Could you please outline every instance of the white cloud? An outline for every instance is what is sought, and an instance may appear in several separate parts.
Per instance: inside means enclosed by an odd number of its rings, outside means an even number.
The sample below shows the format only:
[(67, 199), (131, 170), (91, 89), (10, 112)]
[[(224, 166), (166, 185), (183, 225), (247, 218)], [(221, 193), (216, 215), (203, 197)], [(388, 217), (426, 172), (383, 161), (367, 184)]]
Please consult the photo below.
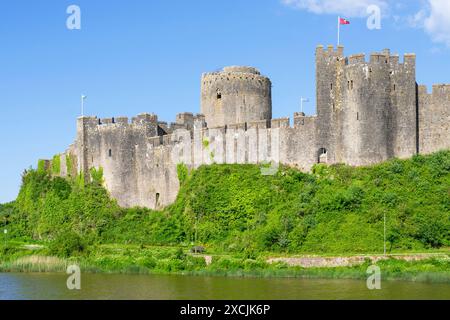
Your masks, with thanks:
[(427, 33), (431, 36), (432, 40), (439, 43), (443, 43), (450, 47), (450, 0), (428, 0), (429, 8), (428, 6), (426, 17), (423, 22), (423, 27)]
[(413, 16), (409, 16), (406, 18), (407, 24), (411, 27), (415, 28), (422, 27), (424, 26), (424, 22), (426, 18), (427, 14), (427, 11), (424, 9), (422, 9), (414, 15)]
[(283, 4), (299, 9), (306, 10), (313, 13), (318, 14), (338, 14), (342, 15), (346, 17), (367, 17), (367, 8), (371, 5), (378, 5), (382, 10), (386, 10), (388, 7), (388, 0), (281, 0)]
[(307, 11), (316, 14), (334, 14), (349, 18), (356, 17), (368, 17), (367, 8), (371, 5), (377, 5), (381, 8), (383, 16), (388, 16), (393, 19), (396, 24), (423, 29), (430, 37), (434, 42), (444, 44), (450, 48), (450, 0), (421, 0), (417, 4), (421, 7), (415, 15), (410, 15), (404, 12), (412, 5), (410, 1), (401, 0), (397, 1), (391, 0), (279, 0), (286, 5), (298, 9)]

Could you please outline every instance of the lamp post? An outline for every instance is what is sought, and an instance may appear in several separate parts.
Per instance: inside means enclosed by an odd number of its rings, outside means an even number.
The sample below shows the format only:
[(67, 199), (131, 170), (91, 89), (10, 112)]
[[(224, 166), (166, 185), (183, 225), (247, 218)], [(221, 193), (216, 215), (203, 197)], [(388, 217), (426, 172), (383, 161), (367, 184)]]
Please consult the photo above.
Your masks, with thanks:
[(386, 212), (384, 212), (384, 256), (386, 256)]

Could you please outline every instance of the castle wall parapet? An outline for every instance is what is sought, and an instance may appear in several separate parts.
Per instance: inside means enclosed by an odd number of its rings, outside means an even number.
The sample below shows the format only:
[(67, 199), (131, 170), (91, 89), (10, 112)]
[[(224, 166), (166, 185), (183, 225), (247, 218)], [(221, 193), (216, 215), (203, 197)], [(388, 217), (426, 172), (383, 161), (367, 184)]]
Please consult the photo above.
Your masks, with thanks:
[(356, 54), (350, 55), (347, 59), (348, 64), (351, 65), (356, 64), (360, 64), (365, 63), (365, 54), (363, 53), (359, 53), (361, 54)]
[(290, 118), (288, 117), (284, 117), (286, 118), (272, 119), (271, 122), (271, 128), (289, 128), (290, 126)]
[(256, 121), (248, 122), (247, 125), (247, 129), (265, 129), (270, 128), (270, 126), (271, 122), (268, 120), (259, 120), (261, 121)]
[[(213, 163), (257, 163), (275, 161), (307, 171), (318, 162), (366, 165), (386, 160), (393, 157), (408, 157), (418, 152), (432, 152), (439, 148), (450, 147), (450, 84), (435, 84), (429, 94), (426, 86), (416, 86), (415, 68), (416, 54), (405, 54), (400, 64), (400, 56), (387, 49), (367, 55), (361, 53), (344, 57), (344, 46), (331, 46), (316, 47), (317, 115), (309, 116), (302, 112), (293, 113), (293, 127), (288, 117), (272, 119), (271, 81), (256, 68), (243, 66), (224, 67), (221, 71), (202, 74), (201, 114), (186, 112), (177, 114), (174, 122), (159, 121), (157, 115), (149, 113), (140, 114), (130, 120), (126, 117), (109, 118), (79, 117), (77, 125), (77, 142), (61, 158), (61, 175), (68, 174), (68, 167), (76, 166), (76, 173), (89, 171), (92, 167), (103, 167), (105, 183), (112, 196), (123, 206), (142, 206), (160, 208), (173, 202), (179, 189), (176, 164), (183, 163), (192, 168)], [(76, 161), (71, 160), (67, 155), (74, 155)]]

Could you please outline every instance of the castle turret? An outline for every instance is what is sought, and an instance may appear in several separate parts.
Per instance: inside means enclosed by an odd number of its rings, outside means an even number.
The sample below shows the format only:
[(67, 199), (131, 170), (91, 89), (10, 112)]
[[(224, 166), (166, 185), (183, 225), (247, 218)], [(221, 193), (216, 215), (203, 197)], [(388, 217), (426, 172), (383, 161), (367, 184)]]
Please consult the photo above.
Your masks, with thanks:
[(208, 127), (219, 127), (231, 124), (242, 123), (261, 120), (270, 120), (272, 116), (271, 81), (266, 77), (261, 75), (257, 69), (250, 67), (242, 67), (234, 66), (224, 68), (223, 71), (203, 74), (201, 86), (201, 111), (205, 116)]
[(361, 61), (349, 61), (349, 65), (345, 69), (343, 80), (343, 87), (345, 87), (343, 95), (345, 107), (342, 111), (341, 115), (342, 127), (342, 140), (344, 151), (344, 161), (352, 165), (359, 165), (373, 163), (385, 160), (389, 157), (388, 147), (389, 141), (388, 120), (392, 111), (390, 95), (391, 89), (389, 55), (384, 53), (375, 53), (370, 56), (370, 62), (366, 64), (364, 56), (360, 55)]
[(331, 45), (326, 50), (320, 45), (316, 51), (317, 105), (317, 148), (319, 158), (325, 153), (328, 163), (342, 162), (354, 165), (362, 165), (380, 162), (393, 157), (406, 157), (417, 152), (417, 136), (416, 132), (417, 112), (417, 105), (415, 75), (415, 54), (405, 54), (404, 63), (400, 63), (398, 55), (391, 55), (387, 48), (380, 53), (372, 53), (368, 62), (364, 54), (356, 54), (345, 58), (343, 54), (343, 47), (338, 47), (336, 51)]
[(336, 121), (337, 113), (342, 107), (342, 85), (343, 69), (345, 65), (344, 49), (341, 45), (335, 50), (333, 46), (328, 46), (326, 50), (320, 44), (316, 49), (316, 83), (317, 123), (317, 139), (316, 154), (318, 162), (326, 156), (327, 162), (334, 162), (336, 158), (340, 158), (338, 154), (341, 149), (339, 145), (340, 139), (338, 136), (339, 132), (339, 125)]

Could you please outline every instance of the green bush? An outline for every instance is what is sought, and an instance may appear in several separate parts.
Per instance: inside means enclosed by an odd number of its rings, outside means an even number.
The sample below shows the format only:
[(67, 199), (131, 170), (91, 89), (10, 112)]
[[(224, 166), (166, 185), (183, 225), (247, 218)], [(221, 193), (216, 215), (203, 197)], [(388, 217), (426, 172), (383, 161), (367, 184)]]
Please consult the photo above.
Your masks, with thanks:
[(74, 232), (62, 232), (52, 241), (50, 242), (49, 247), (49, 253), (61, 257), (69, 257), (78, 255), (84, 252), (86, 248), (86, 244), (80, 236)]

